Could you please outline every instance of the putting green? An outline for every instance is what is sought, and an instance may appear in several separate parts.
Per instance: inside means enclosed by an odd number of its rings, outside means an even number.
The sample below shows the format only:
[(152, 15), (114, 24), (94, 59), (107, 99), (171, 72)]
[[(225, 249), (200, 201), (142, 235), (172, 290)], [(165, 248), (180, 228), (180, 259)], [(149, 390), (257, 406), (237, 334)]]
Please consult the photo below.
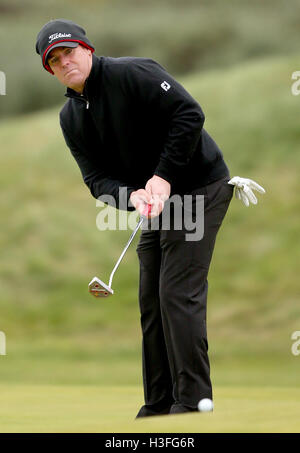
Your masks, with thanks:
[(215, 409), (213, 413), (196, 413), (155, 417), (135, 420), (135, 416), (142, 402), (141, 388), (134, 386), (63, 386), (2, 384), (0, 399), (0, 432), (94, 432), (111, 433), (158, 432), (162, 433), (223, 432), (299, 432), (300, 406), (300, 388), (264, 387), (216, 387), (214, 393), (214, 399)]

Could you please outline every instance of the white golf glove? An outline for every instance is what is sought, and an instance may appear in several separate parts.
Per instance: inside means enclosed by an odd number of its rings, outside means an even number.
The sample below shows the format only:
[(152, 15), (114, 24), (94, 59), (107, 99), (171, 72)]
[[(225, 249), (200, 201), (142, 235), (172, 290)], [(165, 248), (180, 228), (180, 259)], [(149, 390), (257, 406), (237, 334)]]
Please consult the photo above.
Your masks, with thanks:
[(242, 201), (244, 205), (248, 207), (250, 203), (257, 204), (257, 199), (252, 190), (252, 189), (256, 190), (261, 193), (265, 193), (265, 189), (258, 184), (254, 181), (250, 179), (244, 178), (238, 177), (240, 176), (235, 176), (227, 183), (235, 186), (235, 194), (236, 198)]

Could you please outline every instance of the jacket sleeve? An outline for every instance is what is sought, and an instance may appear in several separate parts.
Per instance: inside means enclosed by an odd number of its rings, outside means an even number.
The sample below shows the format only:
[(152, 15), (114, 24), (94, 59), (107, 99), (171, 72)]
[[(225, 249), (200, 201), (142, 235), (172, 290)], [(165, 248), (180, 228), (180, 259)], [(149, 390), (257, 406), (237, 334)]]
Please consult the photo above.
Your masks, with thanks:
[(88, 187), (93, 197), (102, 201), (118, 209), (131, 211), (135, 210), (130, 201), (130, 195), (136, 189), (132, 187), (127, 187), (126, 184), (118, 180), (109, 178), (100, 168), (96, 163), (89, 159), (85, 151), (75, 144), (76, 139), (72, 135), (65, 130), (61, 116), (60, 117), (60, 123), (64, 138), (66, 143), (78, 165), (85, 183)]
[(139, 97), (144, 106), (146, 105), (151, 106), (151, 111), (157, 112), (164, 122), (167, 128), (163, 150), (161, 153), (159, 162), (153, 174), (160, 176), (171, 183), (179, 177), (182, 169), (188, 165), (195, 150), (201, 134), (205, 118), (204, 114), (200, 106), (193, 98), (166, 70), (153, 60), (138, 58), (126, 66), (127, 75), (126, 80), (127, 86), (130, 92), (135, 98)]

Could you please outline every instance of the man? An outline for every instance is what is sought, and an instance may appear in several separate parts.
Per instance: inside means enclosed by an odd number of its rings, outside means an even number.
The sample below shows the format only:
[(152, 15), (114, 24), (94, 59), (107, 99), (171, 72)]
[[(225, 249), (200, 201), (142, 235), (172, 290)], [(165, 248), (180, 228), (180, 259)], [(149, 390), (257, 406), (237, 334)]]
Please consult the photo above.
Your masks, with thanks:
[[(152, 205), (148, 220), (159, 219), (159, 228), (142, 230), (137, 250), (140, 266), (139, 298), (143, 339), (143, 375), (145, 403), (136, 417), (196, 411), (198, 402), (203, 398), (212, 398), (206, 324), (207, 276), (217, 234), (232, 198), (233, 186), (228, 184), (229, 172), (219, 148), (203, 127), (204, 115), (199, 105), (182, 86), (155, 61), (144, 58), (125, 57), (121, 58), (100, 57), (94, 56), (94, 48), (81, 27), (69, 20), (59, 19), (46, 23), (37, 36), (36, 51), (41, 56), (43, 67), (66, 86), (68, 100), (60, 112), (60, 122), (65, 140), (81, 171), (84, 181), (95, 198), (105, 195), (113, 196), (118, 209), (136, 210), (142, 215), (148, 204)], [(161, 221), (164, 208), (174, 194), (184, 200), (185, 195), (193, 196), (189, 214), (197, 221), (197, 195), (204, 197), (204, 237), (195, 241), (186, 239), (187, 228), (176, 229), (174, 209), (170, 209), (171, 222), (169, 229), (163, 229)], [(120, 188), (126, 189), (125, 199), (121, 194)]]

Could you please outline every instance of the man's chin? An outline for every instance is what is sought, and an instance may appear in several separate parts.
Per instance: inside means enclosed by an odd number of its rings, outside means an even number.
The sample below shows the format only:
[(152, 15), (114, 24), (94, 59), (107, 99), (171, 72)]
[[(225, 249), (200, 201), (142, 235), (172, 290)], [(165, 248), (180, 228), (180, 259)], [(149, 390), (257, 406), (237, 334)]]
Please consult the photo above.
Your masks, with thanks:
[(73, 71), (71, 71), (69, 76), (68, 78), (68, 74), (65, 78), (65, 84), (70, 88), (76, 91), (78, 91), (78, 88), (84, 85), (84, 81), (81, 75), (75, 70)]

